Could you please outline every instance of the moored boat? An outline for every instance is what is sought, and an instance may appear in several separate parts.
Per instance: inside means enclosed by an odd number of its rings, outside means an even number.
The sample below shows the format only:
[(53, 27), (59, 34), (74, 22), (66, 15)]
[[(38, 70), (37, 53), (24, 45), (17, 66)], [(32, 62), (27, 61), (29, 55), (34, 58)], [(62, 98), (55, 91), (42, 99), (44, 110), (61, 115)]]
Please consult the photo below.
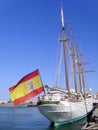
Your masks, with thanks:
[[(7, 101), (5, 102), (0, 102), (0, 107), (15, 107), (12, 101)], [(16, 106), (18, 107), (28, 107), (26, 106), (30, 103), (27, 101), (22, 103), (18, 105)]]
[[(55, 126), (65, 124), (79, 120), (87, 116), (87, 113), (91, 111), (93, 107), (93, 97), (90, 90), (86, 91), (85, 79), (84, 72), (85, 74), (82, 58), (81, 52), (80, 54), (79, 49), (75, 49), (74, 46), (73, 42), (67, 38), (66, 33), (65, 25), (64, 20), (64, 13), (62, 3), (61, 4), (61, 19), (62, 27), (62, 37), (60, 41), (61, 43), (61, 48), (63, 48), (64, 60), (65, 75), (66, 89), (59, 88), (58, 85), (58, 81), (57, 81), (59, 78), (61, 67), (62, 56), (60, 54), (60, 59), (58, 63), (58, 70), (56, 78), (56, 83), (55, 87), (50, 87), (47, 85), (43, 86), (46, 88), (50, 90), (50, 91), (45, 92), (43, 96), (41, 97), (39, 97), (38, 106), (37, 106), (39, 110), (46, 118), (50, 120), (52, 125)], [(67, 58), (68, 52), (68, 47), (69, 47), (70, 51), (70, 55), (73, 69), (73, 73), (74, 87), (75, 85), (74, 89), (71, 89), (69, 82), (69, 73), (68, 66), (69, 68), (68, 60), (68, 56)], [(68, 45), (67, 47), (69, 41), (71, 41), (69, 46)], [(59, 53), (62, 54), (62, 53), (63, 52)], [(71, 67), (70, 68), (71, 70)]]

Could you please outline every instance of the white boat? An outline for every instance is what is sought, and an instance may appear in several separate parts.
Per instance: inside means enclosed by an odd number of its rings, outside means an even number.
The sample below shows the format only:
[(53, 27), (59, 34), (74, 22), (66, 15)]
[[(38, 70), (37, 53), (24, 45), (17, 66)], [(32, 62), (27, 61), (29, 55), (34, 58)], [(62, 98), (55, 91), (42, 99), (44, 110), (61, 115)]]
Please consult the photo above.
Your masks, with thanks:
[[(79, 120), (85, 117), (86, 117), (87, 113), (91, 111), (93, 106), (92, 101), (93, 103), (93, 99), (91, 94), (89, 90), (87, 93), (86, 88), (84, 73), (87, 71), (84, 71), (84, 68), (82, 60), (82, 56), (78, 51), (78, 49), (75, 53), (75, 49), (72, 41), (70, 40), (66, 40), (68, 39), (66, 36), (66, 31), (64, 23), (64, 13), (62, 3), (61, 6), (61, 13), (62, 31), (62, 39), (60, 40), (61, 44), (61, 48), (63, 48), (64, 56), (65, 73), (65, 77), (66, 87), (65, 89), (58, 88), (58, 83), (56, 79), (56, 87), (50, 87), (47, 85), (44, 87), (50, 90), (44, 93), (43, 97), (39, 97), (38, 106), (37, 106), (39, 110), (46, 118), (50, 120), (52, 125), (55, 126), (65, 124)], [(73, 88), (71, 91), (70, 87), (71, 89), (69, 82), (69, 76), (68, 67), (69, 67), (67, 55), (68, 53), (68, 46), (70, 49), (70, 54), (72, 61), (74, 82), (75, 86), (73, 91)], [(60, 63), (61, 59), (60, 60), (58, 64), (58, 69), (57, 78), (58, 80), (60, 70), (61, 62)], [(68, 43), (69, 41), (71, 41), (69, 46)], [(61, 55), (60, 57), (62, 57)], [(70, 68), (71, 70), (71, 67)]]
[(0, 102), (0, 107), (23, 107), (27, 107), (29, 103), (28, 101), (26, 102), (24, 102), (16, 106), (14, 106), (13, 102), (11, 101), (7, 101), (9, 102)]

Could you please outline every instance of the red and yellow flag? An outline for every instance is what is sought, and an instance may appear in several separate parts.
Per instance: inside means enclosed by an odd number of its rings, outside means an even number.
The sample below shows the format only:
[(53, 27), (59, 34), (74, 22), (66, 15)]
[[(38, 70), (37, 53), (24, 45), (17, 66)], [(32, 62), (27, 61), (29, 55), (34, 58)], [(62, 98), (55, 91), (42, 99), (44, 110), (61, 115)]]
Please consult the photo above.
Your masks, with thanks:
[(44, 90), (40, 76), (39, 71), (38, 69), (36, 70), (35, 71), (30, 73), (25, 76), (14, 86), (10, 88), (9, 89), (11, 100), (13, 101), (14, 105), (17, 105), (30, 99), (31, 98), (32, 98), (36, 96), (42, 92), (43, 90), (44, 92)]

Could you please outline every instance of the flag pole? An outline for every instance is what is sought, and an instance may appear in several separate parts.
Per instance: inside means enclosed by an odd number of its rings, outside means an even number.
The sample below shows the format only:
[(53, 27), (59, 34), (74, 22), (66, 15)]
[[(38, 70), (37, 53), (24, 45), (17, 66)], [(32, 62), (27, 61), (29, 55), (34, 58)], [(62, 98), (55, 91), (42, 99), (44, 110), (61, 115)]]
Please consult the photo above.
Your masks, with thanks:
[(42, 80), (39, 69), (38, 69), (40, 77), (40, 81), (41, 80), (44, 93), (46, 95), (45, 89), (43, 84)]

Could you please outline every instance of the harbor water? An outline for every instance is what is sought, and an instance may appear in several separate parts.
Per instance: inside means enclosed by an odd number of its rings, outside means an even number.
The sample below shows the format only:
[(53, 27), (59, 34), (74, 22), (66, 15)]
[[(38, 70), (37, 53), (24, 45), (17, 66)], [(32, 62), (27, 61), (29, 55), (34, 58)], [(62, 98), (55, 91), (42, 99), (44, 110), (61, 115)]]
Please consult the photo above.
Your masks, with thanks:
[(36, 108), (38, 107), (0, 107), (0, 130), (3, 129), (3, 130), (8, 129), (16, 129), (14, 130), (18, 129), (18, 130), (22, 128), (30, 129), (34, 130), (32, 129), (41, 130), (81, 130), (81, 128), (83, 125), (85, 121), (85, 119), (83, 119), (83, 120), (72, 123), (65, 125), (60, 126), (53, 128), (54, 127), (50, 127), (50, 121), (46, 119), (43, 115), (41, 115), (38, 109)]

